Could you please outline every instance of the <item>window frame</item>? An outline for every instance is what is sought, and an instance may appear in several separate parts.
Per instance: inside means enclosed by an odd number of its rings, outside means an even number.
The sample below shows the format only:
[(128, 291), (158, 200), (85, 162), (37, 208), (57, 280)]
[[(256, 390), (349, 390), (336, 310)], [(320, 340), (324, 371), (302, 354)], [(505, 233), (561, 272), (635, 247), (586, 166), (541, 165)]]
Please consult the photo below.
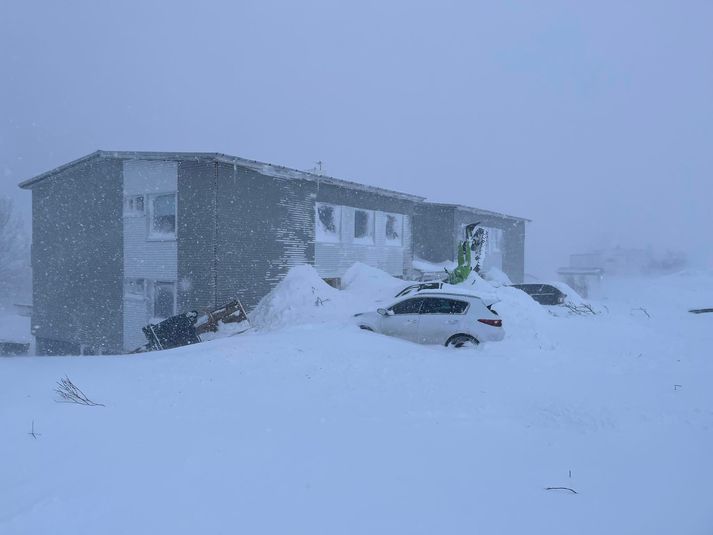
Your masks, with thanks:
[[(147, 225), (147, 241), (174, 241), (177, 239), (178, 229), (178, 199), (176, 191), (171, 191), (167, 192), (157, 192), (146, 195), (148, 202)], [(154, 217), (154, 203), (157, 198), (166, 196), (173, 196), (174, 200), (174, 233), (158, 233), (153, 230)]]
[[(155, 280), (150, 283), (151, 290), (150, 295), (150, 299), (148, 299), (149, 314), (152, 321), (159, 320), (164, 320), (177, 314), (177, 286), (176, 281), (160, 280)], [(161, 316), (156, 316), (156, 294), (157, 296), (156, 288), (160, 285), (171, 285), (173, 290), (173, 301), (172, 314), (171, 314), (165, 318)]]
[[(354, 208), (353, 213), (352, 243), (359, 245), (365, 245), (367, 246), (375, 244), (375, 211), (373, 210), (358, 208)], [(368, 237), (359, 237), (356, 235), (357, 227), (357, 212), (362, 212), (366, 214), (368, 218), (367, 223), (368, 233)]]
[[(147, 289), (147, 281), (145, 278), (135, 277), (125, 277), (124, 280), (123, 295), (124, 299), (138, 301), (143, 301), (146, 299)], [(127, 292), (131, 281), (136, 282), (141, 281), (141, 293), (137, 292), (135, 293), (131, 292)]]
[[(122, 217), (145, 217), (146, 213), (146, 195), (142, 193), (140, 194), (130, 194), (124, 195)], [(140, 211), (133, 208), (131, 209), (128, 208), (129, 205), (133, 200), (134, 204), (137, 199), (141, 199), (142, 204), (142, 208)]]
[[(339, 243), (343, 241), (342, 236), (342, 214), (343, 206), (331, 203), (317, 202), (319, 203), (315, 203), (315, 241), (321, 243)], [(319, 210), (323, 206), (332, 207), (335, 226), (335, 239), (323, 239), (324, 233), (319, 233), (320, 226), (322, 225)]]
[[(384, 245), (392, 247), (403, 247), (404, 243), (404, 214), (393, 213), (389, 212), (384, 212)], [(398, 241), (389, 239), (387, 233), (389, 217), (393, 217), (396, 219), (398, 226)]]

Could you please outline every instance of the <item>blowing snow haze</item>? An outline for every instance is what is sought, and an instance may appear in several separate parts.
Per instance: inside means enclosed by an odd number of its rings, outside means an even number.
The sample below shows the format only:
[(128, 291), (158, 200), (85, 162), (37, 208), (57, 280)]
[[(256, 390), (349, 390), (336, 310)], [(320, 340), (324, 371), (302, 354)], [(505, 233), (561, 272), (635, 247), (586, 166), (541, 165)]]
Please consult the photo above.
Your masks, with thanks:
[(420, 195), (435, 201), (456, 202), (529, 217), (526, 271), (547, 277), (573, 253), (613, 245), (683, 250), (693, 263), (713, 265), (711, 198), (713, 95), (713, 5), (709, 2), (541, 2), (525, 5), (513, 2), (305, 2), (74, 2), (70, 3), (4, 1), (0, 10), (0, 194), (15, 199), (29, 225), (30, 194), (18, 189), (16, 183), (97, 149), (224, 152), (306, 170), (325, 160), (327, 174)]

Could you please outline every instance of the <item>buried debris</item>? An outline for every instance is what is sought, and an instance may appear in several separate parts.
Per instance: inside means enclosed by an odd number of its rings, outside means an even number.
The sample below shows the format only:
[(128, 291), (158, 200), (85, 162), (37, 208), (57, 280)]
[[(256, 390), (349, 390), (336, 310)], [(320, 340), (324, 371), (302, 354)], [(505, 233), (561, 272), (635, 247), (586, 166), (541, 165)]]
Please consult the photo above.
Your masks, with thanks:
[(64, 378), (57, 382), (57, 387), (54, 391), (59, 395), (58, 403), (72, 403), (89, 406), (104, 406), (103, 404), (94, 402), (87, 397), (80, 388), (75, 385), (66, 375)]
[(137, 353), (175, 348), (202, 342), (200, 335), (205, 333), (218, 331), (220, 324), (238, 323), (246, 323), (246, 331), (250, 326), (249, 320), (241, 301), (236, 299), (221, 307), (208, 311), (201, 315), (196, 311), (175, 315), (155, 324), (146, 325), (142, 330), (148, 343), (136, 349), (131, 353)]
[(548, 491), (557, 490), (561, 490), (568, 491), (574, 494), (578, 494), (578, 492), (573, 489), (569, 487), (547, 487), (544, 489)]

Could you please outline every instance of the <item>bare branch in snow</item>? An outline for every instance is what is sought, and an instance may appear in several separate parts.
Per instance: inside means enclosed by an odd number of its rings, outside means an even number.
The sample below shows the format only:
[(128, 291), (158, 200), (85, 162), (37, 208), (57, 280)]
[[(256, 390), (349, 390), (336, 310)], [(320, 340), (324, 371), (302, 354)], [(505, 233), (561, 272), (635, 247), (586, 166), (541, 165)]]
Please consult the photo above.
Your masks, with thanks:
[(72, 383), (68, 377), (66, 377), (57, 382), (57, 387), (55, 391), (61, 399), (55, 400), (60, 403), (72, 403), (90, 406), (104, 406), (103, 404), (92, 401), (84, 394), (82, 390)]
[(565, 490), (570, 492), (574, 494), (578, 494), (578, 492), (571, 488), (567, 487), (548, 487), (544, 489), (549, 491), (554, 490)]

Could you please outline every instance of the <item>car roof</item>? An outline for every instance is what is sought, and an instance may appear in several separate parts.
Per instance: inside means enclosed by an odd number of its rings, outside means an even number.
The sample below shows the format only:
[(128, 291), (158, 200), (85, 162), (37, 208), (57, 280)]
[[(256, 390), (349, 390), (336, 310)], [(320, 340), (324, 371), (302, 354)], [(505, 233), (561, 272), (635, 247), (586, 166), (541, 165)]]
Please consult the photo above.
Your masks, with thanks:
[(481, 300), (481, 297), (470, 293), (463, 293), (455, 292), (444, 290), (422, 290), (424, 291), (419, 291), (402, 296), (402, 297), (406, 298), (429, 297), (441, 297), (464, 298), (478, 299)]

